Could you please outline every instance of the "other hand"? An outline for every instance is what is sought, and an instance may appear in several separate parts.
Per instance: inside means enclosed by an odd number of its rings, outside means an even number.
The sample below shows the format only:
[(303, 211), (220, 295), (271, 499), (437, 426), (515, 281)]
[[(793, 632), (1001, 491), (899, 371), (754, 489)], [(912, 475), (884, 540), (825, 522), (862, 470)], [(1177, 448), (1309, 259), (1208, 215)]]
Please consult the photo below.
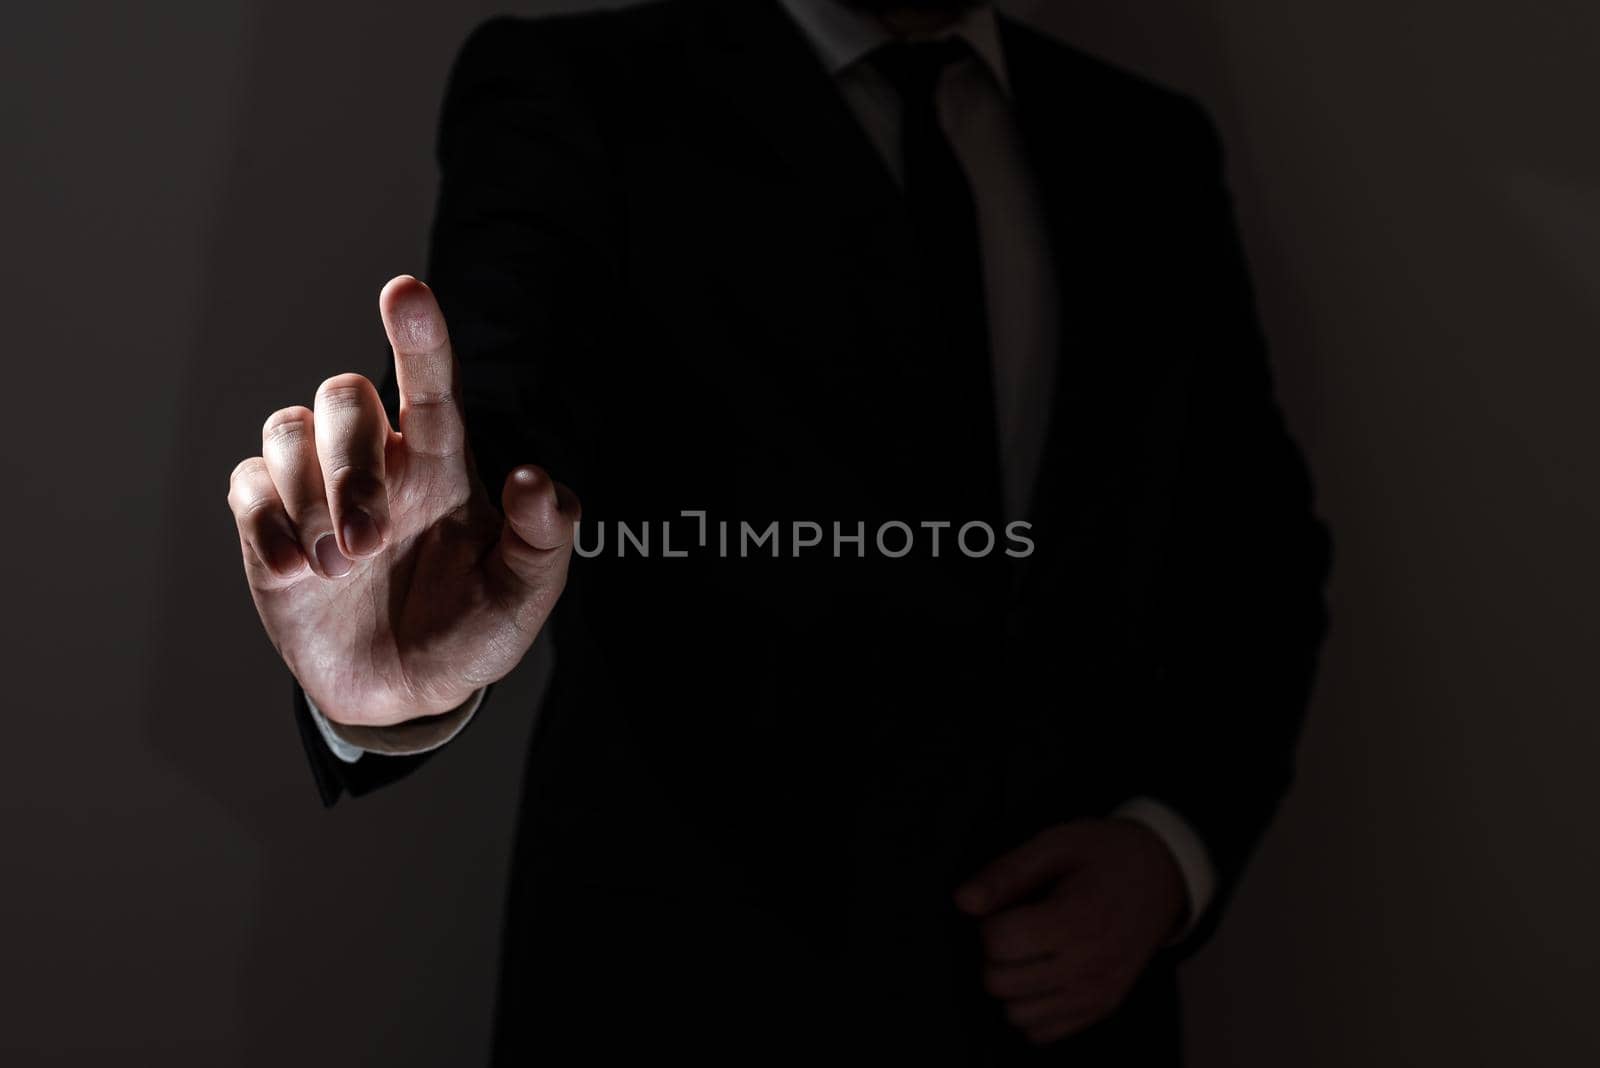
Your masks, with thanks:
[(1129, 819), (1084, 819), (1053, 826), (990, 864), (956, 891), (956, 906), (979, 920), (986, 991), (1001, 1001), (1008, 1020), (1036, 1045), (1068, 1037), (1107, 1016), (1119, 1006), (1158, 949), (1177, 932), (1189, 906), (1181, 872), (1165, 843), (1151, 829)]

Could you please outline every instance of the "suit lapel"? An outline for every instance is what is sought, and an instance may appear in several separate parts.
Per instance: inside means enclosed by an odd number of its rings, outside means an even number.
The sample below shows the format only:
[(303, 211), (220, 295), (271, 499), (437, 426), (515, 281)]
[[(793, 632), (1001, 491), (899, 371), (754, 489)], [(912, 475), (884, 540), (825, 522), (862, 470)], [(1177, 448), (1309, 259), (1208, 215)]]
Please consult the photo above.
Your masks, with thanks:
[(1014, 96), (1015, 117), (1039, 191), (1058, 277), (1060, 337), (1049, 425), (1028, 516), (1041, 550), (1022, 562), (1022, 588), (1043, 588), (1049, 574), (1069, 560), (1106, 497), (1104, 484), (1116, 465), (1106, 462), (1120, 410), (1115, 406), (1127, 393), (1112, 384), (1124, 355), (1110, 349), (1116, 334), (1106, 318), (1113, 306), (1104, 269), (1108, 231), (1100, 213), (1107, 199), (1108, 148), (1094, 98), (1072, 62), (1063, 63), (1063, 50), (1004, 16), (999, 24)]

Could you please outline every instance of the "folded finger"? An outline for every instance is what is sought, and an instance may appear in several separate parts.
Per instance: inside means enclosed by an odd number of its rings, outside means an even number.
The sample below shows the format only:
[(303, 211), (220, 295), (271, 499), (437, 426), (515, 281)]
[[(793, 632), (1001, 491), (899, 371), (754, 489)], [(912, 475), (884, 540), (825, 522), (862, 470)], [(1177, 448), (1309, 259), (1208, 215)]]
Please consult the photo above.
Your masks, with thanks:
[(994, 997), (1006, 1001), (1038, 998), (1060, 990), (1067, 984), (1063, 964), (1059, 957), (1051, 956), (1021, 963), (989, 964), (984, 966), (982, 979), (985, 990)]
[(318, 574), (326, 578), (339, 578), (351, 571), (351, 562), (338, 547), (316, 450), (313, 413), (302, 405), (278, 410), (263, 425), (262, 457), (306, 558)]
[(994, 964), (1010, 964), (1034, 961), (1050, 956), (1059, 949), (1062, 937), (1056, 903), (1048, 901), (1009, 909), (984, 919), (979, 925), (979, 936), (986, 958)]
[(240, 463), (230, 477), (228, 500), (236, 520), (247, 567), (260, 578), (277, 581), (292, 578), (304, 570), (306, 563), (291, 522), (262, 457), (251, 457)]
[(343, 374), (325, 380), (315, 394), (314, 431), (317, 457), (332, 523), (341, 552), (352, 559), (370, 555), (381, 550), (390, 525), (386, 487), (385, 449), (391, 430), (376, 389), (366, 377), (356, 374)]
[(1100, 1018), (1095, 1008), (1080, 1003), (1072, 997), (1058, 993), (1038, 998), (1009, 1002), (1004, 1009), (1007, 1020), (1037, 1046), (1061, 1040), (1087, 1028)]

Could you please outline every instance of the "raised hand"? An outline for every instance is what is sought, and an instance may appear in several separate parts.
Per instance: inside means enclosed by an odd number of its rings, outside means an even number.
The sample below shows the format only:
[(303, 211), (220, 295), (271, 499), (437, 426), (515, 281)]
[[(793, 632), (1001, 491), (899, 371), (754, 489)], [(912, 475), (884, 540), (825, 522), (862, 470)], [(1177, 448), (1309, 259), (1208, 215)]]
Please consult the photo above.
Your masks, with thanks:
[(264, 422), (261, 454), (242, 461), (232, 474), (227, 498), (237, 523), (249, 587), (267, 634), (302, 687), (328, 718), (338, 723), (379, 726), (451, 710), (484, 685), (506, 676), (528, 650), (563, 589), (578, 512), (577, 498), (536, 466), (519, 466), (506, 477), (498, 511), (475, 473), (466, 438), (457, 366), (441, 311), (429, 288), (415, 278), (400, 275), (383, 287), (378, 304), (394, 355), (400, 397), (399, 430), (391, 428), (373, 383), (357, 373), (336, 375), (318, 388), (312, 409), (299, 406), (278, 410)]

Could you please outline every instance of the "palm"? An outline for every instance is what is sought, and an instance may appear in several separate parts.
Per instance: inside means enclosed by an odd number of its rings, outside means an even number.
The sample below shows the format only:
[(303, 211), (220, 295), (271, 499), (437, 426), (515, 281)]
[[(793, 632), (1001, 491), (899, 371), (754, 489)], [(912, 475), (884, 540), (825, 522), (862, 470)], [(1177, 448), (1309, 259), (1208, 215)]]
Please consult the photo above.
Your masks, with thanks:
[[(413, 279), (395, 279), (379, 298), (396, 356), (401, 395), (400, 432), (391, 430), (368, 380), (351, 374), (329, 379), (318, 392), (317, 410), (285, 409), (268, 420), (262, 456), (239, 465), (229, 494), (239, 523), (247, 576), (264, 627), (295, 677), (329, 717), (345, 723), (385, 724), (448, 710), (511, 670), (533, 642), (563, 583), (576, 504), (535, 467), (514, 470), (503, 493), (504, 520), (473, 473), (454, 384), (456, 368), (432, 294)], [(373, 519), (371, 537), (348, 523), (365, 512)]]
[[(497, 640), (492, 647), (514, 655), (509, 664), (471, 655), (470, 649), (501, 628), (485, 594), (482, 559), (499, 534), (500, 520), (476, 485), (446, 494), (445, 486), (415, 477), (424, 464), (411, 463), (390, 496), (392, 532), (384, 548), (373, 557), (355, 561), (349, 576), (329, 583), (308, 568), (287, 582), (252, 582), (252, 590), (265, 627), (293, 673), (324, 708), (366, 709), (374, 719), (387, 719), (386, 708), (443, 711), (460, 703), (475, 689), (507, 672), (527, 646)], [(390, 454), (405, 452), (401, 443)]]

